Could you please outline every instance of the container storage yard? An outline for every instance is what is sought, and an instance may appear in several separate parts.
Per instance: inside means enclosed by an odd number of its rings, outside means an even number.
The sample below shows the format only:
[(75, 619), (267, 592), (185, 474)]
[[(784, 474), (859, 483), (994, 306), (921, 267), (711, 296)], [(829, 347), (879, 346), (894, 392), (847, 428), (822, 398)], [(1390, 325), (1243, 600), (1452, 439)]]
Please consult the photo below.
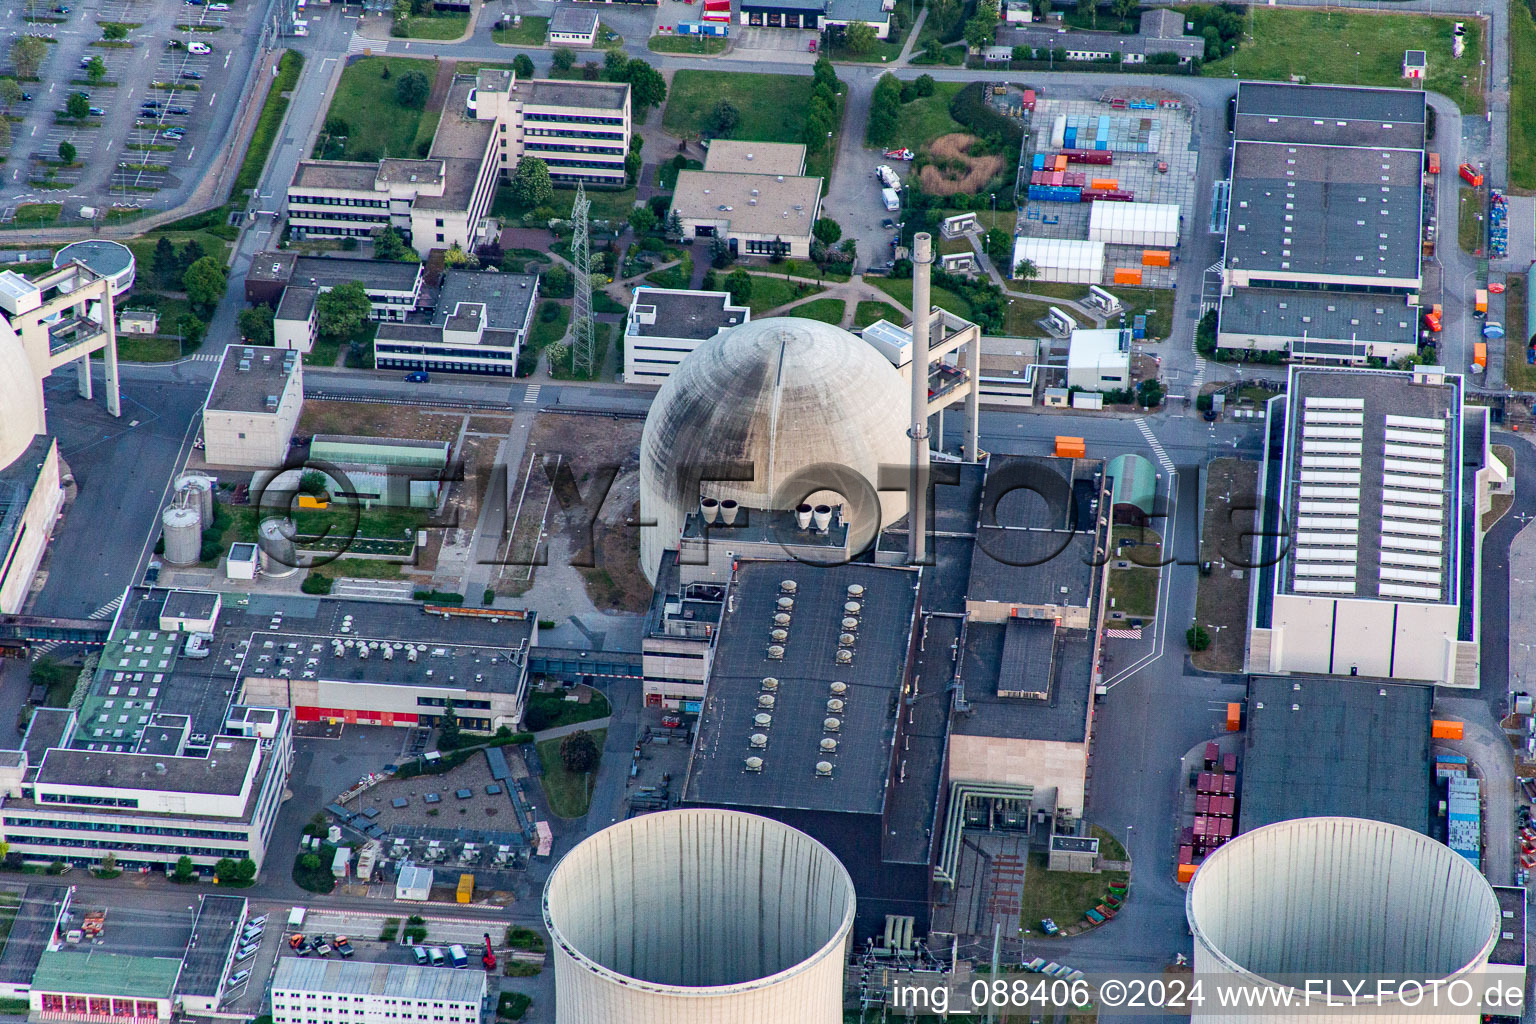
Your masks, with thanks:
[[(1126, 97), (1110, 95), (1099, 101), (1039, 98), (1021, 152), (1019, 192), (1025, 199), (1016, 224), (1016, 258), (1034, 259), (1042, 281), (1127, 285), (1164, 288), (1174, 286), (1176, 253), (1182, 223), (1193, 223), (1197, 153), (1192, 147), (1192, 120), (1183, 103), (1169, 96)], [(1040, 244), (1049, 241), (1074, 243), (1063, 247)]]

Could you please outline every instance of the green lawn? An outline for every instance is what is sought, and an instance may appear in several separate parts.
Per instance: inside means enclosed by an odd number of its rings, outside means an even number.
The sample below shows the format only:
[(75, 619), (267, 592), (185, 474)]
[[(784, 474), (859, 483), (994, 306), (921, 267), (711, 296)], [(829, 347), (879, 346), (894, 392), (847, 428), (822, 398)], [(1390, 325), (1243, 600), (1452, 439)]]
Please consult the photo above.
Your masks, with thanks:
[[(1466, 113), (1483, 113), (1482, 83), (1483, 21), (1468, 16), (1444, 17), (1396, 13), (1386, 14), (1273, 7), (1251, 7), (1247, 34), (1236, 53), (1204, 66), (1204, 75), (1288, 81), (1292, 75), (1304, 75), (1309, 82), (1390, 87), (1402, 87), (1401, 65), (1405, 49), (1422, 49), (1428, 52), (1429, 70), (1427, 88), (1447, 95)], [(1466, 30), (1464, 56), (1458, 60), (1451, 56), (1453, 24), (1462, 19)]]
[(303, 66), (304, 56), (296, 51), (286, 51), (278, 63), (278, 74), (272, 83), (256, 123), (246, 155), (232, 189), (232, 197), (257, 186), (260, 175), (289, 105), (289, 93), (295, 86)]
[[(741, 120), (731, 138), (769, 142), (803, 142), (802, 114), (811, 97), (812, 78), (802, 75), (771, 75), (685, 69), (675, 73), (663, 117), (663, 127), (672, 134), (690, 138), (701, 137), (705, 118), (719, 100), (728, 100), (741, 112)], [(837, 141), (835, 136), (831, 144), (807, 158), (807, 174), (829, 176)], [(836, 115), (840, 122), (846, 90), (844, 86)]]
[(723, 52), (728, 42), (727, 38), (689, 35), (655, 35), (648, 40), (648, 48), (654, 52), (674, 54), (713, 55)]
[(608, 717), (611, 713), (611, 704), (601, 692), (594, 692), (590, 701), (584, 704), (576, 700), (566, 700), (566, 691), (560, 689), (549, 693), (530, 691), (525, 711), (524, 728), (532, 732)]
[[(590, 791), (595, 773), (588, 775), (574, 775), (566, 771), (560, 756), (560, 738), (539, 742), (535, 747), (545, 770), (540, 780), (552, 814), (561, 818), (576, 818), (586, 813), (590, 800)], [(606, 729), (598, 729), (589, 733), (601, 753), (606, 736)]]
[(855, 328), (862, 328), (882, 319), (901, 326), (904, 322), (904, 315), (894, 307), (887, 303), (876, 301), (864, 300), (857, 304), (854, 322)]
[(469, 22), (469, 15), (465, 13), (443, 13), (441, 14), (414, 16), (409, 19), (407, 32), (398, 38), (437, 40), (456, 40), (466, 32)]
[(967, 83), (958, 82), (939, 82), (933, 95), (917, 99), (902, 105), (892, 148), (903, 146), (916, 150), (944, 134), (965, 131), (964, 127), (950, 116), (949, 106), (953, 98)]
[(1091, 836), (1100, 839), (1099, 851), (1101, 859), (1116, 861), (1123, 861), (1129, 858), (1122, 843), (1106, 829), (1098, 825), (1091, 825), (1090, 830)]
[(681, 263), (674, 266), (645, 275), (644, 280), (648, 283), (662, 288), (685, 289), (690, 287), (694, 265), (691, 255), (684, 253)]
[(159, 335), (119, 335), (117, 347), (119, 360), (130, 362), (170, 362), (181, 358), (184, 353), (184, 346), (175, 336), (167, 337)]
[[(350, 131), (339, 160), (374, 160), (384, 157), (415, 157), (419, 129), (424, 116), (422, 110), (401, 107), (394, 98), (397, 78), (411, 71), (420, 71), (431, 80), (436, 76), (436, 61), (397, 57), (366, 57), (349, 65), (342, 73), (327, 115), (340, 117), (347, 122)], [(386, 66), (390, 74), (389, 78), (380, 77)]]
[(1077, 301), (1085, 300), (1089, 294), (1087, 285), (1033, 280), (1028, 282), (1018, 281), (1011, 282), (1012, 288), (1019, 291)]
[(341, 352), (341, 341), (327, 338), (319, 338), (315, 342), (310, 352), (303, 354), (302, 363), (307, 366), (334, 367)]
[[(910, 278), (865, 278), (866, 282), (871, 283), (885, 292), (906, 308), (911, 309), (912, 293), (912, 282)], [(968, 301), (945, 288), (936, 285), (931, 288), (931, 296), (933, 303), (963, 318), (969, 319), (973, 315)]]
[(1523, 189), (1536, 189), (1536, 78), (1524, 70), (1532, 67), (1536, 57), (1536, 24), (1529, 9), (1521, 3), (1511, 2), (1510, 7), (1509, 59), (1511, 67), (1523, 70), (1511, 77), (1508, 118), (1509, 176), (1511, 185)]
[(1112, 610), (1134, 617), (1152, 617), (1156, 611), (1159, 571), (1155, 569), (1134, 567), (1125, 569), (1111, 569), (1109, 580), (1109, 596), (1113, 602)]
[[(752, 274), (752, 291), (748, 304), (751, 309), (753, 317), (759, 317), (780, 306), (797, 299), (804, 298), (818, 291), (816, 286), (785, 280), (781, 277)], [(797, 310), (793, 315), (803, 315)]]
[(896, 9), (903, 27), (899, 32), (893, 32), (887, 40), (877, 40), (871, 49), (861, 54), (856, 54), (843, 47), (831, 47), (828, 52), (831, 58), (838, 61), (881, 63), (893, 62), (898, 58), (916, 20), (918, 9), (917, 0), (897, 0)]
[[(1111, 293), (1121, 300), (1124, 306), (1128, 326), (1135, 315), (1147, 315), (1146, 332), (1148, 341), (1165, 339), (1171, 336), (1175, 293), (1173, 289), (1149, 289), (1117, 288), (1110, 286)], [(1108, 325), (1115, 327), (1118, 323), (1118, 314)]]
[(493, 29), (492, 35), (494, 43), (506, 45), (542, 46), (546, 40), (549, 17), (524, 16), (519, 25)]
[[(360, 511), (338, 506), (326, 510), (247, 506), (229, 506), (229, 521), (220, 542), (224, 549), (237, 540), (255, 541), (257, 524), (263, 519), (286, 513), (298, 530), (298, 541), (300, 548), (316, 543), (321, 538), (374, 538), (409, 542), (415, 531), (426, 524), (431, 515), (430, 510), (421, 509), (380, 507)], [(352, 574), (342, 571), (331, 571), (328, 566), (326, 574), (335, 576)], [(371, 560), (356, 560), (371, 566), (377, 564)], [(353, 560), (337, 559), (350, 565)]]
[(25, 203), (17, 206), (10, 228), (32, 228), (48, 226), (57, 222), (62, 212), (62, 205), (55, 203)]
[(342, 557), (315, 568), (312, 572), (334, 579), (345, 577), (353, 578), (399, 580), (401, 563), (380, 559), (348, 558)]
[(1507, 276), (1505, 299), (1505, 323), (1510, 326), (1506, 335), (1504, 372), (1506, 383), (1515, 390), (1527, 391), (1536, 389), (1536, 366), (1526, 363), (1526, 351), (1528, 340), (1524, 329), (1528, 296), (1526, 275), (1512, 274)]
[(545, 320), (543, 313), (546, 303), (541, 303), (540, 312), (534, 319), (534, 325), (529, 335), (528, 348), (533, 352), (538, 353), (564, 336), (571, 317), (571, 308), (566, 305), (555, 304), (555, 308), (559, 311), (553, 320)]
[(1485, 237), (1483, 215), (1484, 208), (1483, 195), (1480, 190), (1462, 186), (1459, 190), (1458, 213), (1458, 245), (1466, 254), (1481, 255), (1483, 250)]
[(1051, 304), (1027, 299), (1010, 297), (1005, 322), (1006, 335), (1017, 337), (1035, 337), (1042, 333), (1037, 321), (1046, 318)]
[(1065, 928), (1082, 921), (1084, 912), (1101, 903), (1111, 884), (1125, 884), (1128, 879), (1127, 872), (1107, 871), (1098, 873), (1052, 872), (1046, 870), (1045, 854), (1030, 853), (1021, 902), (1021, 922), (1023, 927), (1038, 934), (1041, 918), (1052, 918), (1059, 927)]
[(787, 315), (815, 320), (834, 325), (841, 324), (845, 310), (845, 300), (838, 298), (822, 298), (807, 302), (790, 310)]
[(682, 167), (676, 167), (671, 160), (662, 163), (658, 169), (658, 178), (657, 183), (659, 188), (665, 191), (669, 191), (675, 188), (677, 176), (680, 170), (702, 169), (702, 163), (697, 160), (685, 158)]

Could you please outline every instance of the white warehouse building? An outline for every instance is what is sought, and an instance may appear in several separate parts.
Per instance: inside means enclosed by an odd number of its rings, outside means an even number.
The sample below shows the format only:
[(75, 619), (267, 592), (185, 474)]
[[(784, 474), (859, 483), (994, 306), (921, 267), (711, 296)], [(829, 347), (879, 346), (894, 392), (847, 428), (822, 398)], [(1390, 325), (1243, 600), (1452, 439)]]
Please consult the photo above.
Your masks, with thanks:
[(1090, 241), (1017, 236), (1015, 240), (1013, 262), (1015, 268), (1024, 260), (1030, 261), (1037, 270), (1036, 279), (1049, 282), (1092, 284), (1099, 284), (1103, 277), (1105, 262), (1105, 243), (1101, 241)]
[(1172, 249), (1179, 243), (1180, 209), (1176, 204), (1094, 202), (1090, 210), (1089, 239), (1111, 244)]
[(428, 1020), (444, 1024), (480, 1024), (487, 989), (486, 974), (483, 970), (446, 970), (434, 967), (280, 956), (271, 982), (272, 1024), (313, 1024), (346, 1020), (352, 1024), (394, 1024), (409, 1020)]

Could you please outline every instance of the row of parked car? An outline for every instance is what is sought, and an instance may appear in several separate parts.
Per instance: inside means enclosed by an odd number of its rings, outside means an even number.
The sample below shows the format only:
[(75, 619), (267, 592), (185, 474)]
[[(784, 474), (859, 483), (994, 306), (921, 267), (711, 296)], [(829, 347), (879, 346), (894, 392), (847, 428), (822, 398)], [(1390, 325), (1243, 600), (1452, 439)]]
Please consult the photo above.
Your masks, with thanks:
[(289, 945), (299, 957), (308, 956), (311, 952), (324, 958), (334, 951), (344, 958), (350, 958), (355, 952), (346, 935), (327, 936), (323, 934), (318, 934), (308, 937), (298, 933), (289, 936)]
[[(235, 960), (235, 964), (251, 959), (259, 949), (267, 917), (263, 915), (249, 920), (243, 929)], [(246, 982), (251, 973), (250, 968), (244, 968), (231, 975), (226, 987), (232, 989)]]

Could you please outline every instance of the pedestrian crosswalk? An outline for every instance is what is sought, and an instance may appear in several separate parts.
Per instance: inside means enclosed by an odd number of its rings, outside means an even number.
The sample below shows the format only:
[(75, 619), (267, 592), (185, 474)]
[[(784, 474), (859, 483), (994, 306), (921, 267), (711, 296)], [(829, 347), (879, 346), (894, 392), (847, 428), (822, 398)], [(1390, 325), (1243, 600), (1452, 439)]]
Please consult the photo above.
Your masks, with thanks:
[(1173, 473), (1175, 469), (1174, 465), (1147, 422), (1145, 418), (1137, 418), (1135, 422), (1141, 432), (1157, 458), (1160, 465), (1166, 473)]
[(359, 54), (371, 49), (383, 51), (387, 46), (386, 42), (378, 40), (372, 40), (355, 33), (348, 42), (348, 56)]
[(539, 395), (541, 389), (541, 385), (534, 384), (526, 386), (523, 404), (537, 404)]
[(1196, 371), (1192, 382), (1194, 388), (1197, 392), (1203, 386), (1207, 364), (1204, 358), (1197, 355), (1195, 361), (1195, 365)]
[(122, 603), (124, 595), (120, 594), (109, 602), (100, 607), (88, 615), (87, 618), (97, 620), (109, 617), (113, 614)]
[(188, 357), (190, 361), (211, 362), (219, 362), (223, 356), (218, 354), (206, 353), (201, 353)]

